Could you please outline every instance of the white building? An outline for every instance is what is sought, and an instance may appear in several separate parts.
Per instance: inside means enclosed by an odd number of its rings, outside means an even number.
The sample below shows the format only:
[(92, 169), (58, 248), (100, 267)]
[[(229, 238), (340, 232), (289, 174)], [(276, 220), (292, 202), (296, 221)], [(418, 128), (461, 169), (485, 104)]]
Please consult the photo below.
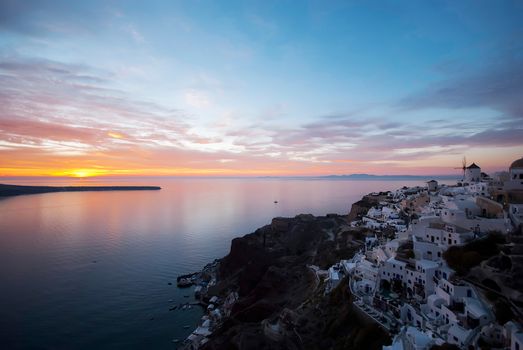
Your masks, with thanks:
[(438, 182), (435, 180), (431, 180), (427, 182), (427, 187), (429, 192), (436, 191), (438, 187)]
[(481, 179), (481, 168), (474, 163), (471, 164), (471, 165), (465, 168), (465, 175), (464, 182), (468, 183), (475, 182), (479, 182)]
[[(416, 228), (412, 230), (413, 236), (417, 238), (417, 246), (421, 253), (425, 252), (429, 254), (437, 253), (437, 251), (426, 245), (424, 247), (421, 243), (426, 242), (436, 244), (444, 248), (445, 249), (451, 246), (465, 244), (466, 242), (474, 237), (474, 233), (470, 231), (457, 226), (445, 223), (437, 218), (427, 218), (422, 225), (418, 224)], [(435, 260), (437, 256), (431, 255), (430, 258), (427, 254), (424, 258), (431, 260)], [(439, 254), (437, 258), (442, 257)]]
[(412, 236), (413, 246), (413, 250), (415, 255), (415, 259), (422, 259), (434, 261), (441, 261), (444, 248), (439, 245), (434, 243), (428, 242), (416, 236)]
[(512, 321), (508, 321), (504, 326), (504, 336), (507, 341), (509, 347), (510, 345), (510, 350), (523, 350), (523, 332), (521, 326)]
[(509, 204), (509, 217), (512, 223), (516, 229), (522, 230), (523, 228), (523, 204)]
[(382, 280), (386, 280), (391, 283), (393, 280), (398, 280), (404, 282), (406, 271), (406, 267), (407, 263), (403, 261), (398, 260), (393, 257), (391, 257), (384, 263), (381, 269), (380, 277)]
[(366, 216), (365, 215), (362, 219), (363, 224), (366, 228), (379, 230), (385, 227), (387, 225), (381, 222), (376, 219)]
[(378, 279), (379, 271), (378, 267), (368, 260), (366, 260), (364, 256), (356, 265), (356, 266), (353, 271), (353, 274), (363, 280), (364, 280), (374, 281), (374, 285)]
[(327, 292), (328, 292), (337, 287), (343, 277), (341, 273), (342, 266), (338, 264), (332, 266), (328, 269), (328, 278), (326, 279), (327, 287)]
[(411, 326), (406, 326), (402, 328), (400, 333), (396, 335), (391, 345), (382, 347), (385, 350), (420, 350), (429, 349), (435, 344), (435, 340), (428, 334), (422, 331), (415, 327)]
[(510, 166), (509, 171), (509, 180), (504, 183), (505, 190), (515, 190), (519, 189), (523, 190), (523, 158), (514, 161)]
[(473, 182), (466, 186), (466, 188), (467, 192), (475, 196), (488, 196), (488, 188), (489, 184), (486, 182)]

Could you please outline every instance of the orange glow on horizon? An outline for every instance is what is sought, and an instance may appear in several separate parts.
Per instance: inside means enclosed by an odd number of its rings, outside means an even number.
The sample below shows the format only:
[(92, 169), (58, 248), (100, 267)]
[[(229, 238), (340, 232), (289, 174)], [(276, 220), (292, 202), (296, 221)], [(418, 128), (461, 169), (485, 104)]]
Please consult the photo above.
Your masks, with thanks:
[(97, 169), (76, 169), (69, 171), (65, 171), (62, 176), (67, 176), (72, 177), (83, 178), (97, 176), (106, 174), (106, 171)]
[[(233, 176), (245, 177), (268, 176), (315, 176), (361, 174), (384, 175), (453, 175), (460, 176), (460, 172), (454, 168), (461, 166), (461, 155), (436, 154), (417, 159), (392, 158), (387, 159), (361, 160), (352, 158), (327, 160), (320, 162), (278, 159), (256, 156), (220, 154), (213, 157), (203, 152), (188, 156), (183, 154), (179, 156), (151, 148), (133, 148), (131, 152), (126, 149), (119, 152), (109, 152), (97, 151), (77, 156), (42, 154), (34, 152), (29, 149), (10, 151), (4, 157), (0, 152), (0, 177), (56, 177), (87, 178), (101, 176), (196, 176), (208, 177)], [(507, 170), (512, 161), (521, 158), (521, 147), (503, 148), (503, 154), (497, 149), (472, 149), (467, 152), (467, 160), (476, 162), (486, 173)]]
[[(195, 176), (208, 177), (233, 176), (246, 177), (269, 176), (310, 176), (343, 175), (358, 174), (362, 173), (376, 175), (429, 175), (418, 172), (413, 172), (406, 169), (400, 173), (385, 173), (376, 171), (369, 169), (351, 172), (326, 172), (325, 169), (316, 169), (305, 173), (301, 171), (282, 171), (278, 169), (271, 170), (267, 169), (226, 169), (222, 168), (204, 169), (183, 168), (169, 169), (158, 168), (150, 169), (70, 169), (59, 171), (52, 169), (8, 169), (4, 168), (0, 170), (0, 177), (29, 177), (33, 176), (54, 177), (87, 178), (102, 176)], [(442, 172), (441, 169), (433, 169), (430, 175), (449, 175), (453, 175), (453, 171)]]
[(86, 168), (78, 169), (69, 169), (58, 171), (54, 169), (14, 169), (0, 168), (0, 176), (9, 177), (28, 177), (32, 176), (59, 177), (84, 178), (102, 176), (277, 176), (281, 175), (286, 176), (297, 176), (302, 174), (290, 172), (283, 173), (277, 170), (251, 170), (247, 169), (239, 170), (218, 168), (208, 169), (180, 168), (169, 168), (125, 169), (90, 169)]

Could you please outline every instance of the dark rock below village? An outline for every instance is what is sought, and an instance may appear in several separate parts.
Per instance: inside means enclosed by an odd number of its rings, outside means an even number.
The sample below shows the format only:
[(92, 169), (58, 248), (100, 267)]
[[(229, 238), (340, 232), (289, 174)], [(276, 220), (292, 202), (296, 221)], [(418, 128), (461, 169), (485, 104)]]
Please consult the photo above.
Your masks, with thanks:
[[(342, 259), (351, 257), (361, 246), (361, 241), (356, 241), (355, 237), (363, 237), (360, 229), (349, 227), (347, 216), (330, 215), (325, 217), (315, 217), (311, 215), (299, 215), (294, 218), (275, 218), (270, 224), (250, 234), (232, 241), (230, 253), (220, 261), (218, 283), (209, 290), (208, 294), (224, 297), (233, 290), (239, 293), (239, 299), (231, 310), (231, 315), (213, 334), (202, 349), (377, 349), (390, 342), (386, 333), (375, 325), (369, 323), (352, 305), (351, 296), (346, 283), (342, 283), (330, 295), (324, 295), (320, 280), (308, 266), (312, 264), (325, 269)], [(279, 324), (279, 334), (270, 333), (270, 325)]]

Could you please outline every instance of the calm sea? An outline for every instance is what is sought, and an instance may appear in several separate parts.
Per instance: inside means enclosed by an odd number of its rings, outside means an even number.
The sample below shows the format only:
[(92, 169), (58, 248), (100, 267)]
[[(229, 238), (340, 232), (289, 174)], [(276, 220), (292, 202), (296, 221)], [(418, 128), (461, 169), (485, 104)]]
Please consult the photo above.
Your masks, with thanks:
[(66, 185), (162, 185), (161, 191), (56, 193), (0, 198), (0, 349), (174, 349), (173, 339), (184, 339), (195, 326), (202, 313), (200, 309), (168, 311), (171, 306), (191, 301), (190, 290), (176, 288), (176, 275), (200, 270), (207, 263), (228, 253), (231, 239), (251, 232), (278, 216), (294, 216), (300, 213), (323, 215), (329, 213), (347, 214), (351, 204), (368, 192), (395, 189), (402, 186), (422, 185), (423, 181), (383, 181), (264, 179), (209, 179), (135, 178), (131, 179), (49, 180), (42, 179), (16, 180), (0, 179), (0, 183)]

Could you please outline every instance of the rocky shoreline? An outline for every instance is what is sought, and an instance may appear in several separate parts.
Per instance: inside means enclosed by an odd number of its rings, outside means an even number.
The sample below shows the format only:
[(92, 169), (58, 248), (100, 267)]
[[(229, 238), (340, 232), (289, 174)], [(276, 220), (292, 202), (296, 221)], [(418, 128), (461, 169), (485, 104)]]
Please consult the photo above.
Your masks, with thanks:
[(250, 234), (232, 240), (230, 254), (205, 266), (200, 272), (179, 278), (190, 278), (195, 287), (195, 297), (207, 308), (199, 326), (180, 346), (184, 349), (314, 349), (326, 348), (335, 349), (354, 348), (377, 349), (390, 342), (388, 334), (363, 314), (352, 303), (353, 299), (345, 280), (329, 293), (325, 293), (325, 282), (321, 275), (330, 266), (343, 259), (349, 258), (360, 250), (367, 230), (350, 226), (347, 216), (332, 214), (318, 217), (302, 214), (292, 218), (274, 218), (271, 223)]

